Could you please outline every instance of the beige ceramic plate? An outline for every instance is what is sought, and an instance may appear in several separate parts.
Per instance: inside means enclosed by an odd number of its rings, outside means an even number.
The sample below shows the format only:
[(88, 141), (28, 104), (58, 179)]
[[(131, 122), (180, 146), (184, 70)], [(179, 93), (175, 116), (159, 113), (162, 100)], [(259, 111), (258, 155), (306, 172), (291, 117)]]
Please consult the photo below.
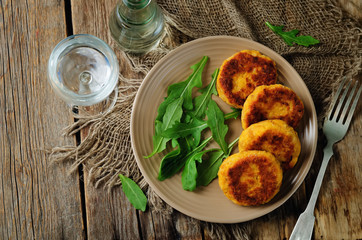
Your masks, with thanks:
[[(183, 45), (171, 52), (157, 63), (145, 78), (139, 90), (134, 103), (131, 119), (131, 137), (133, 150), (139, 167), (143, 175), (149, 184), (161, 198), (174, 208), (187, 215), (204, 221), (224, 223), (233, 223), (251, 220), (268, 213), (280, 206), (293, 194), (303, 181), (311, 165), (315, 152), (317, 140), (317, 122), (315, 108), (309, 92), (303, 80), (288, 62), (274, 51), (260, 44), (250, 40), (240, 38), (224, 36), (217, 36), (199, 39)], [(302, 147), (302, 151), (296, 166), (284, 174), (283, 183), (279, 192), (272, 201), (265, 205), (254, 207), (244, 207), (236, 205), (225, 197), (219, 187), (217, 179), (212, 182), (209, 186), (197, 188), (194, 192), (189, 192), (182, 189), (181, 180), (181, 173), (162, 182), (157, 179), (160, 162), (165, 152), (156, 155), (149, 159), (142, 158), (151, 153), (153, 148), (152, 139), (154, 131), (154, 121), (156, 117), (158, 107), (166, 95), (167, 88), (170, 84), (185, 80), (192, 73), (190, 66), (201, 60), (202, 56), (209, 56), (209, 61), (204, 69), (203, 80), (205, 86), (210, 81), (212, 72), (222, 64), (223, 60), (243, 49), (255, 49), (275, 60), (279, 74), (279, 82), (293, 89), (305, 104), (305, 114), (298, 130)], [(239, 118), (228, 122), (230, 130), (227, 136), (229, 143), (239, 136), (242, 130)], [(225, 112), (231, 111), (229, 107), (217, 97), (214, 98)]]

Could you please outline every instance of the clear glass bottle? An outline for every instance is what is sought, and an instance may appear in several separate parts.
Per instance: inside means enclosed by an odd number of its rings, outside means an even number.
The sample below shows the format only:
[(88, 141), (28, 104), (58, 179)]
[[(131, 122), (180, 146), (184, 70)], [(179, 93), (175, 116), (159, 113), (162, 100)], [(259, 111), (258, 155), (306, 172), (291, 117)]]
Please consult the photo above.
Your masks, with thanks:
[(157, 46), (164, 32), (164, 19), (161, 10), (154, 0), (120, 0), (111, 14), (109, 22), (110, 31), (112, 36), (122, 49), (127, 52), (138, 53), (143, 53), (148, 51)]

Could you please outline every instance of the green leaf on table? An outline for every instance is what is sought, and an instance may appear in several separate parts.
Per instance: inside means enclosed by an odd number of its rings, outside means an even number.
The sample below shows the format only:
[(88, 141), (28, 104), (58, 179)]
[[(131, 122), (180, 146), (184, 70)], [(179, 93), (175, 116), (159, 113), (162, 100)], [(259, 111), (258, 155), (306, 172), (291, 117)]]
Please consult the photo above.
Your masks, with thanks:
[(225, 140), (225, 137), (228, 131), (228, 127), (224, 122), (224, 114), (220, 108), (218, 106), (215, 101), (211, 100), (206, 111), (206, 114), (208, 118), (207, 123), (211, 130), (213, 139), (217, 142), (225, 154), (226, 153), (228, 152), (228, 148), (227, 144)]
[(134, 181), (127, 177), (126, 177), (121, 174), (119, 174), (122, 184), (122, 188), (126, 196), (132, 205), (137, 209), (143, 211), (145, 211), (147, 204), (147, 198), (141, 189)]
[(279, 26), (275, 26), (271, 24), (268, 22), (266, 22), (266, 24), (273, 32), (282, 37), (283, 40), (290, 46), (292, 46), (294, 42), (295, 43), (299, 45), (305, 46), (308, 47), (308, 46), (320, 43), (319, 40), (316, 39), (311, 36), (302, 35), (298, 36), (296, 36), (299, 32), (299, 30), (295, 29), (292, 30), (288, 32), (283, 31), (284, 26), (283, 25)]

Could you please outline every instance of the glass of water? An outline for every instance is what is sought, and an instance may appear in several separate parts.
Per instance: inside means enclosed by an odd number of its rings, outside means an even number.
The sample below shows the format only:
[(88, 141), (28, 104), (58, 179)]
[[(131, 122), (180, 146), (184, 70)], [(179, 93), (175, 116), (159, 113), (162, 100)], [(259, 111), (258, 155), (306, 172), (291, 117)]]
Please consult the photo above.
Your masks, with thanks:
[[(78, 110), (82, 107), (82, 112), (89, 110), (88, 106), (96, 106), (97, 113), (105, 112), (112, 108), (116, 102), (117, 94), (117, 88), (116, 86), (118, 81), (119, 67), (116, 55), (110, 47), (102, 40), (94, 36), (87, 34), (80, 34), (70, 36), (64, 39), (56, 45), (51, 54), (48, 63), (48, 78), (50, 83), (56, 94), (62, 98), (74, 111)], [(94, 107), (91, 114), (95, 114)]]

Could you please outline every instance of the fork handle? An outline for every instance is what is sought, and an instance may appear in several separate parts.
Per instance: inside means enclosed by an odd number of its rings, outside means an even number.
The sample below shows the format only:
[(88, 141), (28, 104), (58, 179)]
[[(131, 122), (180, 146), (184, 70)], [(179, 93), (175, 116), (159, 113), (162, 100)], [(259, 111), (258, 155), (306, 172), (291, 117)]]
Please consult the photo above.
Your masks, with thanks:
[(315, 219), (314, 214), (314, 210), (322, 182), (324, 175), (330, 159), (333, 154), (333, 144), (329, 141), (323, 151), (324, 153), (323, 159), (313, 190), (311, 197), (307, 206), (305, 210), (299, 217), (291, 235), (290, 240), (309, 240), (312, 236)]

